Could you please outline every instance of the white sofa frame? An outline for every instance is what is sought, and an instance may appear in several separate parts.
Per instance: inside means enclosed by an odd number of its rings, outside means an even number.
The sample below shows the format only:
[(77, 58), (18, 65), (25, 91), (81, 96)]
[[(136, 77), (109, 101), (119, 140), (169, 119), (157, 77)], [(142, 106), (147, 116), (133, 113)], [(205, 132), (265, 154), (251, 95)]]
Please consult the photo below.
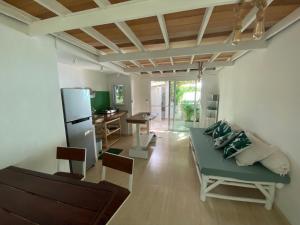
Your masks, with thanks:
[[(221, 199), (239, 201), (246, 202), (259, 203), (264, 204), (267, 210), (271, 210), (274, 201), (276, 188), (282, 188), (284, 185), (281, 183), (265, 182), (249, 181), (232, 178), (227, 177), (213, 176), (202, 174), (201, 173), (198, 165), (194, 147), (190, 137), (189, 145), (192, 151), (192, 153), (196, 167), (197, 172), (201, 187), (200, 188), (200, 198), (204, 203), (207, 197), (217, 198)], [(221, 185), (225, 185), (234, 186), (257, 189), (263, 194), (264, 198), (258, 198), (240, 197), (227, 195), (219, 194), (212, 192), (216, 187)]]

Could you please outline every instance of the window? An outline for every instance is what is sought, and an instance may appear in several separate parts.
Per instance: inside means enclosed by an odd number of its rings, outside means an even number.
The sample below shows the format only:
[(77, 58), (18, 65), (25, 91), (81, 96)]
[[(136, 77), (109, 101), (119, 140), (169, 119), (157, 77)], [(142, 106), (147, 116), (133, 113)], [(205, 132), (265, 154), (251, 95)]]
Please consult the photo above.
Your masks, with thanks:
[(125, 90), (124, 85), (114, 85), (113, 87), (114, 101), (115, 105), (121, 105), (125, 104), (125, 99), (124, 94)]

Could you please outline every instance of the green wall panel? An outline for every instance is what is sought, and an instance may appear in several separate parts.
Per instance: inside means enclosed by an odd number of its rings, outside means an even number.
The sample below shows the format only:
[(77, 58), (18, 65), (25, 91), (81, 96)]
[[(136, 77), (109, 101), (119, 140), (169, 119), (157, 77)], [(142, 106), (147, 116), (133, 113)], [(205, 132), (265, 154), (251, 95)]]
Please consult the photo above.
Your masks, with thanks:
[(91, 99), (91, 103), (92, 107), (96, 110), (97, 113), (103, 110), (108, 108), (110, 105), (110, 100), (109, 91), (96, 91), (95, 93), (95, 97)]

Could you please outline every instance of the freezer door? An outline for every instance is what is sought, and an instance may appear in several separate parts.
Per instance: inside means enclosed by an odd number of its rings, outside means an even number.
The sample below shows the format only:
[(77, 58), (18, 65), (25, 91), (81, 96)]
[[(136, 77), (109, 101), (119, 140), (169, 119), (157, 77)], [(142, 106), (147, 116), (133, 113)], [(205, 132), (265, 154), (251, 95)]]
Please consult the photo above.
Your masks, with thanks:
[(69, 122), (77, 120), (83, 118), (90, 117), (92, 113), (91, 110), (90, 92), (89, 89), (71, 89), (65, 88), (67, 89), (62, 89), (62, 96), (63, 106), (64, 110), (65, 122)]
[[(94, 127), (92, 123), (92, 119), (88, 118), (87, 120), (77, 123), (67, 123), (66, 127), (67, 133), (68, 145), (69, 147), (73, 147), (86, 148), (87, 152), (86, 153), (86, 170), (96, 164), (96, 148), (95, 131)], [(72, 171), (76, 173), (81, 173), (82, 170), (81, 167), (82, 164), (72, 160), (71, 165)]]

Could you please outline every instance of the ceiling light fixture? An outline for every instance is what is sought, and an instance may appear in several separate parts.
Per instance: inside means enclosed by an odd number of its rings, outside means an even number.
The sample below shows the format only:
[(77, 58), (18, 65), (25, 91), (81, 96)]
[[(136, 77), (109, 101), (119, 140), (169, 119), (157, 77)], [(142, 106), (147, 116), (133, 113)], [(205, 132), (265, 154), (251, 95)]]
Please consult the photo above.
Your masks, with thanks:
[(203, 76), (204, 67), (203, 66), (203, 62), (200, 62), (199, 60), (198, 65), (198, 80), (200, 81), (202, 74)]
[(241, 32), (242, 34), (241, 30), (241, 26), (236, 26), (233, 31), (233, 34), (232, 45), (237, 46), (241, 40)]
[(255, 0), (255, 5), (258, 9), (258, 11), (256, 15), (256, 21), (254, 30), (253, 37), (255, 40), (260, 40), (265, 32), (265, 22), (264, 24), (265, 16), (265, 10), (267, 6), (267, 4), (266, 0)]
[(235, 26), (233, 30), (232, 45), (236, 46), (237, 45), (238, 45), (241, 40), (242, 29), (241, 22), (241, 7), (243, 3), (243, 1), (241, 1), (234, 9), (234, 13), (236, 18), (236, 22)]

